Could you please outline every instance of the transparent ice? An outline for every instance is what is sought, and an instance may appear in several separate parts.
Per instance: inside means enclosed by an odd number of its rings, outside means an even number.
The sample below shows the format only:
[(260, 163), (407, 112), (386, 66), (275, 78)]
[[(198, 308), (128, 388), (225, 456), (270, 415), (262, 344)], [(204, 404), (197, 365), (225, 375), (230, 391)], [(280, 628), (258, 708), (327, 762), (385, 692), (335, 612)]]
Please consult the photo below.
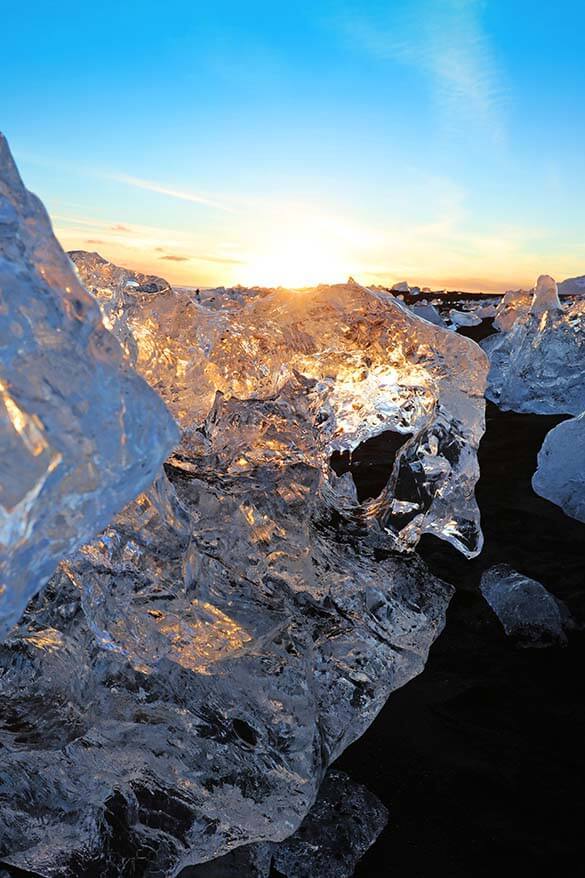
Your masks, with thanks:
[(53, 234), (48, 217), (39, 200), (25, 189), (4, 139), (0, 134), (0, 640), (19, 618), (28, 600), (43, 586), (60, 560), (98, 532), (130, 500), (147, 487), (178, 438), (177, 430), (162, 401), (126, 363), (118, 344), (104, 326), (97, 303), (82, 286)]
[(538, 466), (532, 480), (533, 489), (540, 495), (561, 507), (566, 514), (585, 523), (585, 412), (578, 417), (567, 420), (552, 429), (547, 435), (538, 456)]
[[(311, 806), (327, 766), (367, 728), (391, 692), (423, 669), (430, 645), (442, 627), (450, 592), (417, 557), (393, 554), (383, 533), (374, 534), (332, 505), (319, 468), (299, 459), (272, 461), (269, 450), (242, 474), (229, 458), (219, 471), (217, 449), (198, 461), (197, 475), (170, 467), (150, 491), (129, 505), (98, 538), (65, 563), (0, 650), (2, 772), (0, 776), (0, 855), (15, 866), (49, 875), (74, 876), (94, 863), (103, 877), (119, 875), (125, 855), (149, 861), (143, 875), (176, 875), (184, 866), (216, 857), (243, 843), (283, 839), (295, 830)], [(213, 413), (213, 424), (231, 413), (253, 425), (268, 405), (257, 401), (248, 407)], [(304, 417), (299, 402), (285, 412), (291, 419)]]
[(435, 325), (442, 327), (446, 325), (440, 313), (434, 305), (427, 302), (416, 302), (409, 307), (411, 311), (418, 316)]
[(532, 298), (529, 312), (523, 317), (518, 316), (510, 330), (491, 336), (481, 343), (491, 360), (486, 396), (504, 410), (545, 414), (580, 414), (585, 408), (585, 383), (582, 378), (585, 365), (585, 308), (582, 303), (571, 304), (564, 311), (559, 301), (554, 280), (547, 276), (540, 276)]
[(551, 645), (564, 645), (567, 639), (565, 630), (571, 627), (571, 619), (565, 606), (546, 590), (541, 583), (518, 572), (508, 565), (500, 564), (492, 567), (482, 574), (480, 589), (485, 599), (499, 619), (507, 635), (511, 636), (521, 647), (543, 647)]
[[(412, 551), (423, 532), (445, 538), (470, 557), (479, 551), (482, 539), (473, 489), (478, 476), (476, 450), (484, 428), (485, 355), (472, 342), (417, 318), (390, 295), (351, 283), (302, 291), (242, 289), (202, 296), (107, 264), (94, 255), (73, 254), (80, 274), (101, 302), (107, 322), (130, 362), (161, 394), (182, 428), (181, 443), (151, 486), (114, 517), (99, 536), (69, 556), (0, 648), (0, 858), (21, 869), (61, 878), (88, 874), (119, 878), (131, 860), (144, 876), (177, 876), (185, 866), (211, 860), (247, 843), (280, 841), (295, 831), (312, 806), (329, 764), (367, 728), (391, 692), (423, 669), (430, 646), (442, 627), (450, 592)], [(361, 504), (351, 475), (336, 476), (330, 457), (387, 430), (404, 438), (381, 495)]]
[(496, 309), (494, 317), (494, 328), (502, 332), (508, 332), (518, 320), (523, 321), (529, 314), (533, 296), (533, 291), (517, 290), (510, 290), (505, 293)]
[(369, 791), (341, 772), (330, 770), (326, 776), (314, 805), (297, 831), (290, 837), (279, 844), (265, 844), (246, 846), (234, 850), (222, 858), (187, 870), (181, 878), (269, 878), (272, 867), (285, 878), (352, 878), (357, 864), (365, 852), (375, 841), (387, 823), (388, 813), (383, 804)]
[(478, 476), (476, 452), (484, 427), (484, 392), (487, 360), (475, 343), (419, 319), (391, 295), (352, 283), (304, 290), (238, 290), (238, 297), (226, 296), (224, 308), (195, 301), (190, 291), (164, 290), (150, 295), (112, 283), (110, 270), (104, 274), (102, 288), (81, 259), (75, 259), (82, 278), (102, 300), (115, 298), (122, 303), (111, 329), (130, 347), (128, 332), (133, 337), (136, 367), (160, 393), (183, 428), (183, 454), (188, 456), (203, 447), (200, 426), (212, 408), (218, 392), (228, 400), (237, 398), (245, 408), (254, 401), (270, 401), (270, 410), (291, 404), (294, 394), (304, 395), (303, 382), (311, 382), (311, 408), (297, 430), (283, 410), (279, 422), (273, 417), (248, 429), (236, 414), (231, 432), (221, 439), (223, 452), (235, 458), (230, 465), (243, 474), (253, 464), (256, 444), (275, 461), (297, 456), (318, 466), (339, 503), (356, 506), (346, 480), (340, 485), (332, 478), (329, 463), (332, 451), (351, 451), (367, 439), (389, 430), (406, 436), (383, 494), (356, 511), (372, 529), (386, 529), (399, 548), (413, 548), (424, 532), (448, 540), (470, 557), (480, 550), (482, 540), (474, 489)]

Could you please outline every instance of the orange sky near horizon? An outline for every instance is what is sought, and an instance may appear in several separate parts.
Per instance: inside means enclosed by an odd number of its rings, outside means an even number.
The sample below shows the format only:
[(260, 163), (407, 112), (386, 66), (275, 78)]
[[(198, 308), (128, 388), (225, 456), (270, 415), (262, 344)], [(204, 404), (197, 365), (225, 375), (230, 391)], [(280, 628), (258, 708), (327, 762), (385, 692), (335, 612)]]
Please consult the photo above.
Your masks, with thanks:
[[(100, 223), (55, 216), (53, 220), (57, 236), (65, 250), (77, 249), (95, 251), (110, 261), (128, 268), (163, 277), (173, 285), (205, 287), (247, 285), (300, 287), (328, 283), (344, 282), (350, 274), (363, 284), (389, 286), (403, 280), (422, 287), (500, 293), (509, 289), (532, 288), (539, 273), (552, 273), (558, 281), (579, 273), (578, 260), (551, 267), (533, 258), (521, 273), (511, 268), (507, 271), (499, 267), (497, 273), (482, 272), (482, 265), (470, 266), (469, 273), (455, 271), (461, 255), (443, 250), (436, 255), (444, 270), (431, 273), (425, 270), (431, 260), (428, 253), (420, 258), (420, 270), (411, 247), (405, 247), (405, 259), (388, 259), (388, 268), (384, 267), (383, 235), (374, 235), (370, 241), (364, 233), (353, 236), (350, 228), (345, 235), (318, 234), (322, 229), (299, 230), (298, 224), (289, 235), (276, 235), (270, 232), (254, 241), (248, 240), (216, 250), (211, 247), (211, 255), (191, 255), (192, 244), (188, 234), (142, 226)], [(431, 241), (428, 249), (437, 251), (436, 241)]]

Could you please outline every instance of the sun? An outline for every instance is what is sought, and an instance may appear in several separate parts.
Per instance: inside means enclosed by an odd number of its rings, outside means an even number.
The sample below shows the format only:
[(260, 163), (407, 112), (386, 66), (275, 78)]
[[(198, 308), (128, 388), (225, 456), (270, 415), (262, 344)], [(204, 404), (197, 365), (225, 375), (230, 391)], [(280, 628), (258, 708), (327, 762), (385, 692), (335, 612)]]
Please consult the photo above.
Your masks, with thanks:
[(313, 216), (299, 217), (285, 221), (280, 217), (275, 220), (276, 228), (268, 229), (261, 239), (253, 242), (242, 275), (242, 283), (247, 285), (278, 286), (297, 288), (317, 285), (321, 283), (337, 283), (345, 281), (349, 275), (359, 273), (359, 259), (355, 244), (336, 221)]

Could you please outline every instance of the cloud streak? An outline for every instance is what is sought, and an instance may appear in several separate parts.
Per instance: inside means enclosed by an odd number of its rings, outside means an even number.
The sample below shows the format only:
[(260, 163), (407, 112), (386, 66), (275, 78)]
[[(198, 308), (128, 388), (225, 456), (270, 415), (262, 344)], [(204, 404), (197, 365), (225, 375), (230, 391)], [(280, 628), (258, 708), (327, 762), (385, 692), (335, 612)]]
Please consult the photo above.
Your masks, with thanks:
[(336, 24), (350, 38), (370, 54), (382, 60), (390, 60), (410, 66), (422, 72), (428, 79), (432, 98), (436, 106), (441, 125), (451, 134), (476, 133), (478, 129), (490, 140), (501, 143), (505, 138), (504, 110), (506, 99), (501, 73), (488, 35), (482, 21), (482, 1), (476, 0), (405, 0), (384, 4), (384, 11), (376, 15), (365, 15), (354, 0), (350, 0)]
[(123, 174), (112, 174), (107, 177), (113, 181), (175, 199), (197, 204), (228, 213), (237, 213), (236, 209), (220, 201), (198, 193), (176, 188), (154, 181)]

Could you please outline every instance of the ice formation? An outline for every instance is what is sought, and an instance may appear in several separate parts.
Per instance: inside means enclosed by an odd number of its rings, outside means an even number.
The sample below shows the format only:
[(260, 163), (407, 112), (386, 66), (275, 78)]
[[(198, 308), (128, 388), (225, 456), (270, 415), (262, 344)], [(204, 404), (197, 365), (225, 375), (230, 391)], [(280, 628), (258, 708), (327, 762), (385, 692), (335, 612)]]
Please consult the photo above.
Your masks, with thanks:
[(289, 838), (277, 845), (268, 843), (237, 848), (224, 857), (188, 870), (181, 878), (270, 878), (272, 867), (284, 878), (352, 878), (357, 864), (368, 848), (372, 845), (386, 825), (388, 818), (388, 811), (373, 794), (343, 773), (330, 770), (321, 787), (315, 804), (297, 831)]
[(507, 635), (511, 636), (519, 645), (529, 647), (542, 647), (552, 645), (563, 645), (567, 642), (566, 631), (572, 624), (567, 608), (544, 588), (540, 582), (523, 575), (506, 564), (492, 566), (482, 574), (480, 589), (485, 599), (499, 619)]
[[(197, 454), (203, 440), (200, 429), (219, 392), (232, 408), (265, 400), (267, 410), (254, 428), (232, 428), (224, 451), (232, 455), (241, 443), (237, 466), (242, 474), (254, 464), (255, 454), (265, 455), (268, 440), (273, 461), (298, 458), (318, 466), (330, 493), (337, 496), (337, 505), (356, 505), (347, 484), (332, 479), (329, 461), (333, 451), (353, 450), (370, 437), (390, 430), (410, 437), (398, 455), (385, 492), (357, 512), (372, 528), (386, 528), (399, 548), (414, 547), (423, 533), (431, 533), (448, 540), (471, 557), (481, 548), (481, 533), (474, 489), (478, 475), (476, 450), (484, 428), (483, 394), (487, 364), (483, 354), (474, 343), (418, 319), (391, 295), (350, 284), (295, 291), (279, 289), (244, 296), (236, 307), (231, 297), (229, 308), (209, 308), (193, 300), (191, 295), (168, 290), (148, 295), (111, 284), (109, 272), (102, 287), (91, 282), (100, 300), (114, 297), (123, 302), (112, 328), (130, 349), (134, 344), (136, 367), (161, 394), (183, 428), (183, 451)], [(294, 398), (310, 400), (293, 428), (283, 407), (294, 405)], [(75, 259), (82, 278), (90, 283), (83, 260)], [(232, 415), (235, 423), (249, 415)]]
[[(263, 454), (252, 438), (267, 414), (275, 428), (285, 418), (304, 418), (301, 402), (291, 393), (288, 403), (220, 401), (205, 426), (211, 446), (195, 474), (177, 468), (118, 515), (102, 535), (63, 565), (0, 650), (0, 681), (2, 768), (0, 775), (0, 857), (13, 866), (63, 878), (73, 878), (92, 866), (104, 878), (120, 875), (126, 855), (145, 863), (143, 875), (175, 875), (186, 865), (220, 856), (239, 844), (284, 838), (294, 831), (313, 803), (326, 768), (371, 722), (391, 692), (423, 669), (429, 647), (442, 626), (450, 589), (432, 577), (418, 557), (392, 554), (385, 539), (348, 520), (330, 503), (320, 470), (293, 453), (290, 462), (272, 456), (277, 433), (267, 431)], [(230, 429), (240, 435), (240, 447), (229, 453)], [(247, 451), (254, 453), (255, 463), (240, 464)], [(311, 385), (304, 389), (305, 405), (310, 406)]]
[[(36, 589), (64, 553), (69, 555), (0, 647), (0, 859), (15, 867), (58, 878), (90, 874), (118, 878), (130, 859), (143, 876), (176, 876), (184, 866), (213, 859), (247, 843), (280, 841), (296, 830), (312, 806), (329, 764), (366, 729), (390, 693), (423, 669), (429, 647), (442, 626), (451, 588), (433, 577), (412, 550), (425, 532), (448, 540), (470, 557), (482, 548), (474, 488), (478, 475), (476, 452), (484, 427), (485, 356), (474, 343), (417, 318), (391, 295), (352, 283), (300, 291), (239, 288), (205, 297), (112, 265), (96, 254), (72, 253), (81, 277), (100, 300), (104, 320), (54, 240), (42, 207), (24, 189), (7, 156), (3, 161), (2, 287), (19, 297), (8, 312), (4, 404), (3, 507), (15, 508), (15, 485), (27, 485), (25, 517), (1, 521), (11, 540), (21, 540), (11, 558)], [(387, 431), (404, 439), (380, 496), (360, 504), (351, 474), (336, 476), (330, 458)], [(161, 460), (178, 437), (161, 401), (133, 371), (133, 366), (164, 399), (182, 429), (180, 445), (148, 489)], [(293, 874), (304, 856), (302, 843), (281, 862)], [(108, 519), (143, 487), (147, 491)], [(106, 523), (100, 536), (78, 548)]]
[(445, 327), (445, 323), (440, 313), (434, 305), (424, 301), (420, 302), (416, 302), (410, 306), (410, 310), (419, 317), (420, 317), (437, 326)]
[(486, 396), (505, 410), (546, 414), (580, 414), (585, 408), (585, 383), (582, 378), (585, 365), (585, 310), (581, 302), (573, 305), (564, 311), (559, 301), (554, 280), (547, 276), (540, 276), (527, 315), (517, 318), (509, 331), (498, 333), (481, 342), (490, 359), (490, 368)]
[[(327, 766), (367, 727), (392, 691), (422, 670), (430, 645), (441, 628), (450, 592), (415, 555), (396, 552), (414, 546), (422, 533), (436, 533), (473, 555), (481, 540), (473, 489), (477, 475), (476, 448), (483, 429), (484, 355), (473, 343), (416, 318), (392, 297), (354, 284), (303, 291), (270, 290), (209, 307), (169, 288), (147, 290), (93, 261), (99, 273), (89, 285), (109, 304), (109, 322), (140, 372), (161, 392), (183, 428), (182, 444), (152, 488), (119, 513), (101, 535), (66, 561), (43, 594), (37, 597), (0, 652), (3, 772), (0, 776), (0, 856), (17, 867), (66, 878), (92, 866), (104, 878), (118, 876), (125, 857), (133, 856), (147, 875), (177, 875), (182, 867), (215, 858), (244, 843), (282, 840), (296, 829), (313, 803)], [(360, 505), (351, 475), (336, 476), (329, 463), (333, 450), (353, 449), (366, 439), (388, 430), (408, 437), (397, 456), (390, 481), (379, 497)], [(28, 784), (29, 777), (43, 777), (43, 784)]]
[(452, 325), (456, 328), (463, 326), (478, 326), (482, 321), (482, 317), (472, 311), (463, 311), (456, 309), (450, 309), (449, 314), (449, 318)]
[(539, 495), (560, 506), (566, 514), (585, 523), (585, 412), (578, 417), (567, 420), (553, 428), (547, 435), (538, 456), (538, 468), (532, 479), (533, 488)]
[(581, 296), (585, 294), (585, 276), (576, 276), (578, 277), (569, 278), (559, 283), (558, 288), (559, 294), (566, 295), (572, 295)]
[(103, 325), (98, 305), (82, 286), (53, 235), (47, 214), (38, 199), (24, 188), (5, 141), (0, 134), (0, 640), (19, 618), (27, 602), (52, 574), (58, 561), (103, 528), (115, 512), (148, 486), (178, 438), (177, 430), (162, 401), (124, 361), (119, 345)]
[(530, 311), (533, 295), (533, 291), (518, 290), (509, 290), (504, 295), (495, 312), (494, 328), (502, 332), (507, 332), (513, 327), (517, 320), (525, 320)]

